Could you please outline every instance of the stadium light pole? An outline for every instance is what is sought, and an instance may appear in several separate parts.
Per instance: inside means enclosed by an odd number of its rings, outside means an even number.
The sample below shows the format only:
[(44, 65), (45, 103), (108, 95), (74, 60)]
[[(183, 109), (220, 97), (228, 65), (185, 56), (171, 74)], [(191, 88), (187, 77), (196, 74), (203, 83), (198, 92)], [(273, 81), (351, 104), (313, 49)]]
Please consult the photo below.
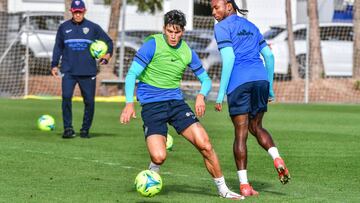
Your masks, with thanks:
[(121, 26), (121, 30), (122, 28), (120, 39), (121, 42), (119, 58), (119, 74), (118, 72), (119, 79), (121, 82), (124, 78), (123, 74), (124, 66), (124, 58), (125, 34), (125, 20), (126, 14), (127, 0), (123, 0), (122, 5)]

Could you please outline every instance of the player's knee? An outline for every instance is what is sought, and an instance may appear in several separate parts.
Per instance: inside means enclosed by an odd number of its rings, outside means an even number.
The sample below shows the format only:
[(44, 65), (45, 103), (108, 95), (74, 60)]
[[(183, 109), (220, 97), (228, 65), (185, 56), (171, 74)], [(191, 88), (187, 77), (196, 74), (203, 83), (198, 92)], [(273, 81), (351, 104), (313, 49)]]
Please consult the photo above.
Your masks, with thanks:
[(205, 142), (198, 146), (199, 149), (204, 156), (208, 156), (213, 152), (213, 148), (210, 142), (208, 141), (206, 142)]
[(160, 165), (164, 163), (166, 159), (166, 153), (158, 153), (152, 156), (152, 162), (158, 165)]
[(253, 135), (255, 135), (256, 132), (255, 131), (253, 127), (251, 126), (253, 125), (249, 125), (249, 129), (248, 127), (250, 133)]
[(260, 129), (261, 131), (261, 126), (260, 126), (255, 122), (251, 122), (249, 126), (249, 130), (251, 133), (252, 134), (255, 136), (259, 131)]
[(249, 123), (248, 120), (240, 120), (242, 121), (238, 121), (234, 122), (235, 127), (240, 128), (244, 128), (245, 126), (245, 128), (249, 127)]

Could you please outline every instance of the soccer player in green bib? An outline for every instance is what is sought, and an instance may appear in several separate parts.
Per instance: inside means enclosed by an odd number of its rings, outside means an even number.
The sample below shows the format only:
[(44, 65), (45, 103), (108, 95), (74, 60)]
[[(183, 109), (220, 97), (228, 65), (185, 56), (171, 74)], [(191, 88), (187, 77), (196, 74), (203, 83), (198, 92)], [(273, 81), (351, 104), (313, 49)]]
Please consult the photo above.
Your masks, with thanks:
[[(211, 89), (211, 80), (203, 67), (199, 58), (196, 53), (192, 50), (182, 38), (186, 21), (185, 16), (180, 10), (172, 10), (165, 14), (164, 21), (163, 34), (156, 34), (148, 37), (145, 42), (136, 54), (125, 81), (126, 105), (123, 110), (120, 117), (120, 122), (124, 124), (128, 123), (131, 118), (135, 118), (135, 112), (133, 99), (136, 79), (139, 80), (137, 91), (137, 97), (142, 107), (141, 116), (143, 120), (143, 128), (147, 146), (151, 161), (149, 169), (159, 173), (160, 165), (164, 163), (166, 156), (167, 122), (176, 129), (177, 133), (181, 135), (196, 147), (204, 158), (205, 165), (208, 171), (213, 178), (218, 190), (220, 197), (232, 199), (243, 199), (244, 197), (229, 190), (225, 182), (220, 166), (218, 158), (211, 144), (207, 133), (197, 118), (203, 116), (205, 112), (205, 103), (204, 99)], [(195, 106), (196, 115), (185, 102), (180, 88), (180, 84), (183, 74), (188, 66), (201, 82), (201, 89), (199, 93), (196, 97)]]

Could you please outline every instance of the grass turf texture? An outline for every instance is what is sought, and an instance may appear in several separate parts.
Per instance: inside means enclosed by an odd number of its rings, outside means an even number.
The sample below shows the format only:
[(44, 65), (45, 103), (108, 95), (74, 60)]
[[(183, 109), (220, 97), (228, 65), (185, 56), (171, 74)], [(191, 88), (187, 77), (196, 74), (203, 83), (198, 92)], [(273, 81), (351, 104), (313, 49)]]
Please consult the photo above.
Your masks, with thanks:
[[(135, 190), (133, 184), (137, 173), (147, 168), (149, 160), (143, 136), (139, 105), (137, 108), (137, 118), (127, 125), (120, 125), (118, 119), (123, 103), (97, 103), (95, 117), (90, 139), (81, 139), (78, 135), (82, 119), (83, 103), (73, 102), (74, 126), (78, 137), (68, 140), (62, 139), (61, 101), (57, 100), (48, 101), (30, 100), (16, 100), (0, 99), (0, 157), (1, 161), (0, 186), (0, 202), (229, 202), (217, 197), (213, 181), (207, 173), (200, 155), (185, 139), (175, 133), (172, 128), (169, 133), (174, 137), (174, 146), (161, 170), (164, 183), (162, 193), (152, 198), (141, 197)], [(305, 105), (273, 104), (266, 115), (264, 125), (271, 133), (291, 172), (292, 180), (287, 186), (280, 185), (270, 157), (257, 143), (253, 136), (248, 137), (248, 176), (254, 188), (260, 192), (260, 196), (247, 198), (244, 202), (360, 202), (359, 192), (360, 184), (359, 168), (360, 106), (356, 105)], [(213, 103), (209, 103), (205, 118), (200, 119), (211, 137), (212, 143), (218, 154), (227, 183), (233, 189), (238, 192), (238, 180), (232, 154), (233, 129), (226, 110), (222, 113), (213, 112)], [(55, 119), (57, 128), (51, 132), (43, 132), (37, 129), (36, 124), (37, 118), (43, 114), (51, 114)]]

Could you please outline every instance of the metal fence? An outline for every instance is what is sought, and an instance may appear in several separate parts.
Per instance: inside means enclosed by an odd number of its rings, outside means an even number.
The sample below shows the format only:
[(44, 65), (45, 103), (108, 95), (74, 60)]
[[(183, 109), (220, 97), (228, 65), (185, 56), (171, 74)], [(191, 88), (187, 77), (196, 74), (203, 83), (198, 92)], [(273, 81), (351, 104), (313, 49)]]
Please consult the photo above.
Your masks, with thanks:
[[(294, 41), (298, 65), (297, 72), (299, 79), (294, 79), (290, 69), (287, 39), (287, 28), (283, 25), (270, 27), (263, 34), (275, 56), (275, 78), (274, 85), (277, 102), (306, 103), (360, 103), (360, 82), (352, 77), (353, 25), (348, 19), (342, 20), (338, 11), (336, 19), (328, 23), (320, 23), (321, 50), (324, 63), (324, 68), (321, 79), (313, 80), (311, 76), (312, 67), (308, 66), (309, 41), (308, 36), (308, 24), (293, 24)], [(22, 97), (28, 95), (42, 95), (61, 96), (61, 81), (50, 76), (50, 61), (57, 28), (62, 21), (63, 13), (53, 12), (30, 12), (11, 14), (1, 13), (0, 20), (0, 97)], [(161, 30), (142, 30), (142, 28), (127, 30), (125, 23), (121, 21), (123, 30), (119, 32), (119, 42), (115, 45), (117, 54), (115, 68), (110, 70), (105, 68), (101, 69), (98, 79), (97, 95), (108, 96), (123, 94), (122, 90), (125, 77), (136, 51), (141, 47), (144, 38), (148, 35), (161, 32)], [(213, 81), (214, 85), (209, 100), (215, 99), (221, 73), (221, 60), (213, 34), (214, 19), (208, 14), (195, 15), (192, 19), (192, 29), (185, 32), (184, 39), (192, 49), (196, 51)], [(201, 85), (191, 71), (187, 70), (183, 78), (183, 87), (185, 95), (190, 96), (196, 94)], [(210, 9), (209, 1), (199, 1), (195, 2), (206, 8)], [(74, 94), (80, 94), (78, 90)]]

